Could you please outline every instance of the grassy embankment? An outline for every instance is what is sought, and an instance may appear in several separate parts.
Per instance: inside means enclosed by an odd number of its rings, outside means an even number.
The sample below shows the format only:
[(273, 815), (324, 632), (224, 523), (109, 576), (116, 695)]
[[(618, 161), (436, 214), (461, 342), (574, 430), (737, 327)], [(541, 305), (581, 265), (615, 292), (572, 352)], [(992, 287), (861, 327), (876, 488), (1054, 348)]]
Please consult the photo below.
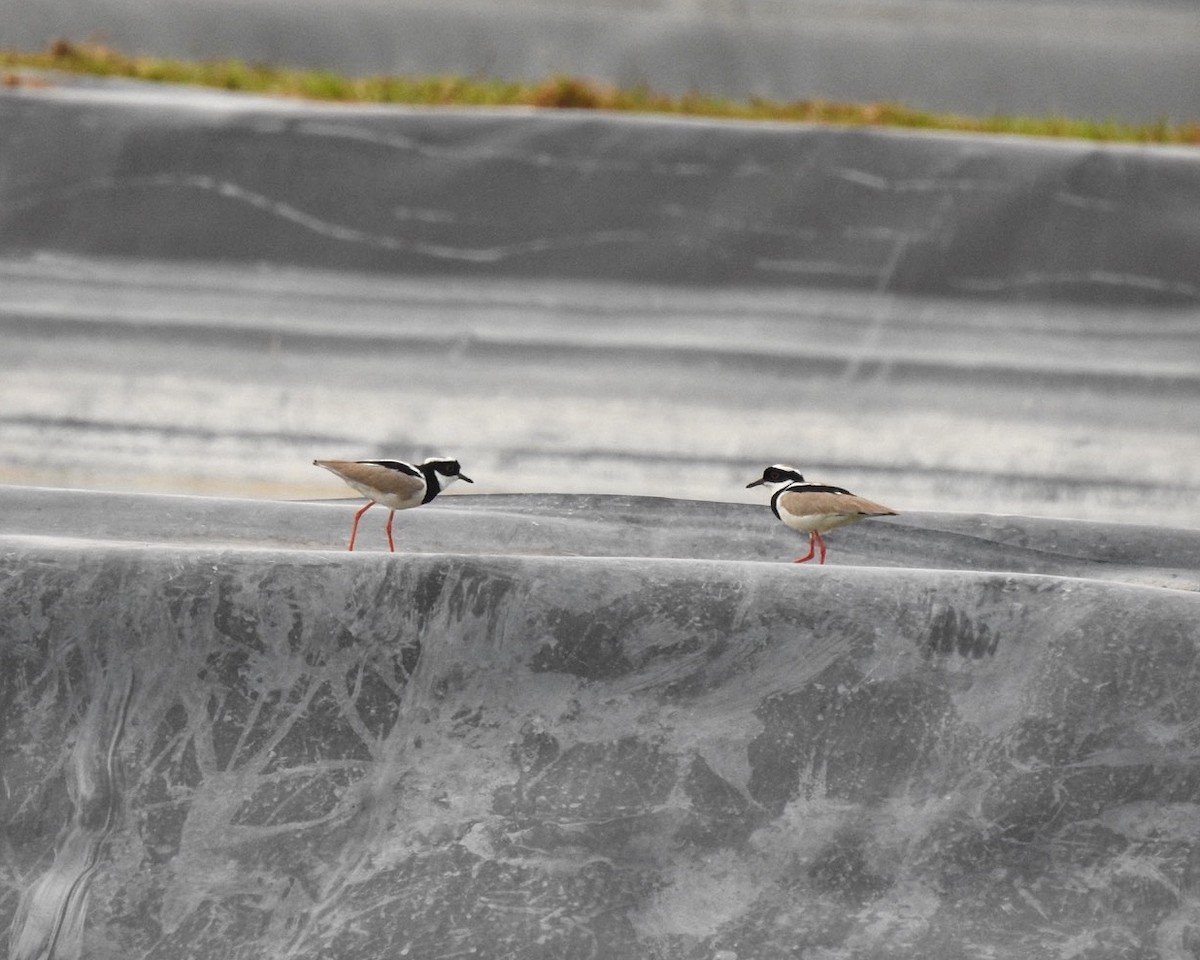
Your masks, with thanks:
[(843, 103), (815, 100), (781, 102), (762, 98), (738, 101), (696, 93), (670, 97), (642, 87), (619, 88), (561, 74), (533, 84), (459, 76), (374, 76), (349, 78), (327, 71), (299, 70), (228, 60), (189, 62), (145, 56), (130, 56), (97, 42), (77, 43), (58, 39), (42, 52), (0, 52), (0, 79), (7, 85), (52, 83), (47, 77), (27, 74), (21, 70), (46, 70), (208, 86), (227, 90), (328, 101), (443, 106), (525, 106), (622, 111), (735, 119), (914, 128), (932, 130), (1080, 138), (1107, 141), (1200, 145), (1200, 122), (1135, 124), (1057, 117), (1019, 117), (999, 115), (979, 118), (914, 110), (897, 103)]

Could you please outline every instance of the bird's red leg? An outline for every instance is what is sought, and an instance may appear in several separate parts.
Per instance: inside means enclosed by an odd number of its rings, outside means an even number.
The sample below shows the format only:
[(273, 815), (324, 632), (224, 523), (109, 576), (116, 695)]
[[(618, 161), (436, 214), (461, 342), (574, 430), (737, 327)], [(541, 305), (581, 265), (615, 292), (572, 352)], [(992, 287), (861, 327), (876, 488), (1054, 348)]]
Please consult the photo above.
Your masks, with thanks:
[(820, 556), (819, 563), (823, 565), (825, 563), (826, 553), (826, 545), (823, 538), (819, 532), (815, 532), (815, 536), (817, 544), (819, 547), (819, 552)]
[(390, 552), (395, 552), (393, 537), (393, 530), (394, 510), (389, 512), (389, 516), (385, 528), (389, 545)]
[(348, 548), (349, 551), (353, 551), (356, 538), (357, 528), (361, 517), (369, 508), (375, 505), (375, 501), (371, 500), (355, 513)]
[(810, 538), (809, 542), (810, 548), (808, 553), (804, 557), (794, 560), (793, 563), (801, 563), (809, 561), (814, 556), (816, 539), (815, 539), (818, 535), (814, 532), (810, 532)]

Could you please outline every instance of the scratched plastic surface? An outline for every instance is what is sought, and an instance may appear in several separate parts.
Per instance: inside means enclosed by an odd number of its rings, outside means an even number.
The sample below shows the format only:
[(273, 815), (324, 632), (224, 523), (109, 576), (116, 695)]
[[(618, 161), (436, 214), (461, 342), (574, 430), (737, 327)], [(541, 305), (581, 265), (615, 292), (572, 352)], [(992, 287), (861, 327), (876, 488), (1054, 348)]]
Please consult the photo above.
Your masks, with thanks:
[(335, 108), (206, 92), (106, 86), (11, 90), (0, 95), (0, 482), (286, 498), (342, 495), (341, 484), (311, 467), (314, 457), (458, 456), (484, 492), (622, 493), (761, 502), (743, 485), (777, 461), (905, 510), (979, 511), (1200, 527), (1200, 287), (1200, 160), (1195, 152), (1030, 140), (664, 120), (588, 114)]
[[(1198, 545), (1197, 159), (1184, 151), (522, 113), (358, 110), (103, 85), (0, 92), (0, 823), (0, 916), (11, 957), (624, 958), (1189, 956), (1195, 953)], [(367, 513), (354, 555), (343, 550), (356, 501), (313, 457), (457, 455), (476, 486), (396, 517), (397, 555), (384, 552), (382, 510)], [(833, 532), (826, 567), (788, 563), (805, 547), (744, 484), (778, 460), (896, 507), (901, 515)]]
[(608, 497), (459, 497), (404, 517), (427, 552), (386, 553), (379, 534), (352, 555), (341, 546), (352, 504), (287, 504), (6, 488), (0, 543), (0, 687), (6, 864), (0, 918), (11, 925), (10, 957), (512, 957), (885, 956), (924, 958), (1056, 956), (1085, 939), (1106, 957), (1142, 943), (1185, 957), (1200, 933), (1187, 890), (1195, 883), (1200, 593), (1200, 534), (1124, 525), (926, 513), (837, 531), (824, 568), (786, 563), (798, 539), (752, 506)]

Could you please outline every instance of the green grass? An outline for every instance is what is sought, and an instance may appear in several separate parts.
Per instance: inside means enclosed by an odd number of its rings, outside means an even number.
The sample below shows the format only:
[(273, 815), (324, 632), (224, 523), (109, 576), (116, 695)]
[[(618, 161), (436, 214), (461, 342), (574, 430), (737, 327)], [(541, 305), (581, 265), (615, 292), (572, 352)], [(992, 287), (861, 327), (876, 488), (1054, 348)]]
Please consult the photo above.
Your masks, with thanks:
[(0, 79), (6, 85), (51, 84), (52, 78), (20, 72), (24, 70), (45, 70), (207, 86), (228, 90), (324, 101), (443, 106), (525, 106), (619, 111), (747, 120), (759, 120), (1091, 139), (1099, 141), (1200, 145), (1200, 122), (1131, 124), (1110, 120), (997, 116), (979, 118), (914, 110), (898, 103), (842, 103), (819, 100), (778, 101), (761, 98), (738, 101), (693, 92), (682, 96), (667, 96), (642, 87), (623, 89), (568, 75), (556, 75), (533, 84), (462, 76), (388, 76), (346, 77), (327, 71), (304, 71), (231, 60), (189, 62), (124, 54), (100, 43), (56, 40), (43, 52), (0, 51)]

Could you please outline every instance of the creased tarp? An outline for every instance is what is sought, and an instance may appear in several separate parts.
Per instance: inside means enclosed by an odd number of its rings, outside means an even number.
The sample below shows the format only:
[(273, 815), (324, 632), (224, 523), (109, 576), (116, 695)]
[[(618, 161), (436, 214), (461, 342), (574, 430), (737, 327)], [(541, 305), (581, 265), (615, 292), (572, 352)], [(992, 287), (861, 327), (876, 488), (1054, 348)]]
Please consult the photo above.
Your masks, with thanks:
[(724, 123), (573, 113), (324, 108), (208, 94), (144, 96), (105, 90), (10, 93), (0, 99), (0, 252), (49, 250), (97, 255), (261, 262), (404, 274), (639, 281), (800, 289), (818, 286), (895, 293), (1179, 305), (1200, 303), (1200, 151), (780, 125)]
[[(584, 495), (486, 495), (449, 493), (426, 506), (395, 516), (395, 542), (400, 553), (454, 553), (548, 557), (607, 557), (787, 562), (807, 550), (807, 537), (780, 524), (765, 505), (706, 502), (664, 497)], [(984, 570), (1111, 581), (1200, 592), (1200, 531), (1141, 525), (999, 515), (910, 511), (844, 528), (828, 535), (830, 564), (932, 569)], [(45, 538), (88, 543), (162, 543), (258, 549), (341, 550), (360, 501), (275, 502), (247, 499), (0, 486), (0, 534), (33, 544)], [(383, 508), (364, 515), (359, 528), (357, 554), (386, 551)]]
[(1197, 832), (1197, 593), (1043, 575), (634, 558), (403, 555), (4, 538), (0, 541), (0, 711), (5, 789), (0, 799), (10, 875), (0, 895), (0, 922), (12, 921), (11, 958), (119, 953), (149, 958), (479, 956), (530, 958), (778, 956), (814, 948), (836, 956), (1028, 958), (1066, 953), (1081, 941), (1114, 956), (1133, 946), (1185, 957), (1200, 934), (1194, 897)]

